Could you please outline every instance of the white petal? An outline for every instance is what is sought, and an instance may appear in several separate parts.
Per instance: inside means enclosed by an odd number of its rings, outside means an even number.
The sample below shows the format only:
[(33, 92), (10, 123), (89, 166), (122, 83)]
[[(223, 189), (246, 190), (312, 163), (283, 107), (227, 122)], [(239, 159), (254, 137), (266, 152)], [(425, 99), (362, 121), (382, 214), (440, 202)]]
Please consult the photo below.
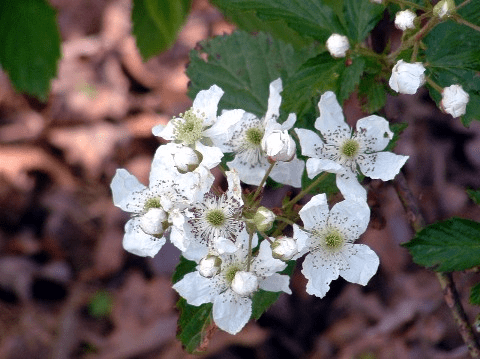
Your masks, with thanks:
[(336, 265), (326, 256), (322, 256), (322, 252), (312, 252), (306, 256), (303, 263), (302, 272), (305, 277), (308, 281), (306, 288), (307, 293), (323, 298), (330, 288), (331, 281), (337, 279), (339, 275), (339, 271)]
[(279, 116), (279, 111), (281, 103), (282, 97), (281, 99), (280, 93), (282, 90), (282, 81), (280, 77), (278, 79), (270, 83), (269, 88), (269, 94), (267, 112), (265, 116), (265, 120), (268, 121), (273, 118), (276, 120)]
[(377, 271), (379, 264), (379, 259), (376, 253), (367, 246), (362, 244), (356, 244), (345, 248), (346, 252), (343, 253), (348, 257), (349, 268), (340, 269), (340, 275), (346, 280), (352, 283), (358, 283), (356, 284), (366, 285), (371, 278)]
[(304, 224), (304, 227), (308, 230), (317, 227), (323, 223), (327, 221), (329, 211), (326, 194), (322, 193), (314, 196), (310, 200), (299, 212), (299, 214)]
[(321, 155), (321, 150), (323, 146), (323, 142), (319, 136), (314, 132), (310, 130), (298, 128), (295, 128), (295, 132), (297, 133), (299, 139), (301, 150), (302, 155), (310, 157), (319, 158)]
[(393, 136), (393, 132), (389, 128), (389, 123), (384, 118), (374, 115), (369, 116), (359, 120), (356, 125), (356, 129), (359, 137), (362, 138), (368, 149), (367, 152), (375, 152), (382, 151), (386, 147)]
[(297, 118), (295, 113), (290, 113), (286, 121), (282, 124), (281, 125), (281, 130), (289, 130), (293, 127), (295, 123)]
[(267, 276), (271, 275), (276, 272), (280, 271), (286, 268), (286, 263), (278, 259), (273, 258), (271, 249), (270, 244), (265, 239), (260, 245), (259, 253), (252, 263), (252, 269), (257, 275), (262, 276)]
[(224, 92), (221, 88), (216, 85), (212, 85), (208, 90), (203, 90), (198, 93), (193, 103), (192, 107), (196, 110), (200, 110), (200, 112), (205, 114), (204, 126), (209, 126), (215, 123), (217, 114), (217, 108), (221, 97), (223, 96)]
[(318, 105), (320, 112), (320, 117), (316, 119), (315, 128), (318, 130), (326, 137), (331, 133), (339, 131), (344, 132), (350, 133), (351, 129), (345, 121), (342, 109), (336, 98), (336, 95), (331, 91), (326, 91), (321, 97)]
[(125, 233), (122, 244), (125, 250), (136, 255), (145, 257), (147, 256), (154, 257), (160, 250), (167, 240), (164, 237), (158, 238), (152, 236), (145, 233), (140, 227), (140, 217), (136, 217), (131, 219), (126, 223), (125, 228)]
[[(130, 212), (135, 209), (135, 201), (132, 196), (134, 193), (143, 191), (147, 187), (139, 182), (137, 178), (124, 169), (117, 169), (115, 176), (113, 178), (110, 186), (111, 186), (113, 201), (114, 205), (120, 208), (125, 211)], [(139, 211), (143, 209), (144, 201), (140, 201), (137, 206)]]
[(172, 243), (179, 249), (183, 252), (187, 249), (191, 241), (191, 239), (186, 236), (185, 231), (185, 227), (186, 219), (184, 215), (177, 209), (174, 210), (169, 213), (169, 220), (173, 225), (171, 226), (171, 230), (169, 238)]
[(380, 179), (384, 181), (392, 180), (399, 172), (401, 168), (405, 163), (409, 157), (395, 154), (390, 152), (380, 152), (367, 155), (362, 159), (357, 160), (358, 165), (359, 164), (361, 171), (364, 175), (374, 179)]
[(301, 160), (295, 157), (294, 159), (289, 162), (277, 162), (270, 174), (270, 177), (275, 181), (282, 184), (289, 185), (293, 187), (300, 188), (302, 185), (301, 181), (303, 173), (305, 167), (305, 163)]
[(207, 245), (204, 245), (194, 240), (195, 239), (190, 239), (189, 245), (188, 246), (186, 250), (182, 252), (182, 256), (189, 260), (197, 262), (197, 263), (209, 253), (209, 249)]
[(178, 120), (175, 118), (168, 122), (166, 126), (162, 125), (158, 125), (153, 127), (152, 130), (153, 135), (164, 138), (166, 140), (173, 140), (175, 139), (174, 132), (174, 128), (175, 128), (174, 124), (174, 120)]
[(331, 160), (325, 159), (313, 158), (309, 158), (307, 161), (306, 166), (308, 177), (311, 179), (317, 176), (320, 172), (338, 173), (342, 174), (346, 171), (344, 167), (337, 163)]
[(230, 240), (226, 238), (222, 237), (219, 237), (214, 239), (213, 244), (214, 244), (214, 248), (219, 254), (228, 253), (232, 253), (238, 250), (238, 246)]
[(198, 271), (187, 273), (181, 280), (173, 285), (173, 287), (181, 296), (187, 300), (188, 304), (198, 306), (205, 303), (213, 302), (214, 298), (219, 294), (221, 287), (215, 286), (215, 280), (212, 278), (207, 278), (200, 275)]
[(246, 325), (250, 318), (252, 311), (252, 302), (250, 298), (237, 295), (231, 290), (230, 289), (215, 297), (213, 304), (213, 319), (219, 328), (231, 334), (236, 334)]
[(254, 167), (249, 163), (244, 162), (240, 157), (238, 153), (232, 162), (227, 162), (228, 167), (231, 169), (235, 169), (238, 173), (241, 181), (247, 184), (254, 185), (258, 186), (266, 172), (269, 165), (266, 158), (264, 162), (256, 164)]
[(337, 174), (336, 179), (336, 184), (338, 188), (341, 192), (345, 199), (353, 199), (365, 201), (367, 200), (367, 193), (365, 189), (358, 181), (356, 174), (349, 172), (344, 172), (346, 173)]
[(332, 207), (328, 220), (328, 224), (340, 229), (347, 238), (352, 241), (356, 240), (366, 229), (370, 220), (370, 209), (365, 201), (345, 200), (338, 203)]
[(242, 194), (242, 190), (240, 182), (239, 174), (236, 170), (226, 171), (227, 182), (228, 184), (228, 193), (235, 198), (242, 204), (243, 204)]
[(215, 146), (221, 149), (224, 153), (233, 151), (228, 145), (224, 144), (229, 141), (233, 134), (233, 130), (236, 125), (241, 121), (246, 111), (238, 109), (223, 111), (221, 115), (217, 119), (213, 126), (203, 132), (203, 136), (210, 138)]
[(199, 141), (195, 144), (196, 150), (197, 150), (203, 155), (203, 159), (201, 163), (201, 164), (209, 169), (210, 169), (218, 165), (223, 157), (223, 153), (219, 148), (215, 147), (206, 146), (201, 143)]
[(308, 233), (300, 229), (299, 225), (294, 224), (293, 227), (293, 238), (296, 240), (299, 253), (293, 257), (293, 259), (297, 259), (299, 258), (308, 252), (309, 248), (309, 244), (310, 242)]
[(274, 275), (269, 276), (259, 282), (259, 288), (266, 291), (275, 292), (284, 292), (290, 294), (292, 293), (289, 287), (290, 277), (287, 275), (283, 275), (276, 273), (272, 274)]

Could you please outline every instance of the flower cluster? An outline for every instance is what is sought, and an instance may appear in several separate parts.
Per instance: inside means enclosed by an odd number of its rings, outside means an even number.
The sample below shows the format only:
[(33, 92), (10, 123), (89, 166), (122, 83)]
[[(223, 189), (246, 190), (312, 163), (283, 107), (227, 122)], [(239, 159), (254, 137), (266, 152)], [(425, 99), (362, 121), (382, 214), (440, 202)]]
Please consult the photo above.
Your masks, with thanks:
[[(322, 298), (327, 293), (331, 281), (341, 276), (350, 282), (365, 285), (378, 269), (378, 256), (366, 246), (353, 242), (366, 230), (371, 212), (366, 202), (366, 191), (356, 178), (359, 171), (368, 177), (391, 180), (408, 158), (383, 151), (393, 136), (385, 119), (374, 115), (358, 120), (355, 132), (345, 123), (341, 108), (333, 92), (324, 92), (319, 101), (320, 117), (314, 122), (319, 134), (307, 129), (295, 128), (303, 156), (310, 157), (305, 165), (310, 179), (322, 172), (336, 173), (337, 185), (345, 199), (330, 210), (325, 194), (317, 194), (298, 213), (303, 225), (293, 224), (293, 237), (278, 235), (271, 237), (273, 222), (284, 222), (285, 226), (298, 218), (296, 212), (290, 219), (279, 216), (283, 209), (293, 209), (293, 202), (286, 201), (280, 211), (272, 211), (260, 205), (262, 187), (268, 176), (282, 184), (301, 187), (305, 163), (297, 157), (296, 143), (289, 131), (295, 126), (296, 114), (290, 114), (285, 122), (279, 124), (282, 85), (281, 78), (270, 83), (267, 111), (263, 118), (240, 109), (225, 110), (219, 116), (216, 109), (224, 91), (215, 85), (198, 93), (191, 109), (173, 119), (165, 126), (155, 126), (152, 133), (170, 141), (157, 149), (152, 162), (149, 187), (145, 186), (124, 169), (118, 169), (111, 183), (114, 204), (132, 215), (125, 227), (124, 248), (131, 253), (142, 256), (155, 256), (168, 238), (182, 253), (183, 257), (196, 263), (195, 271), (186, 274), (173, 287), (191, 306), (213, 303), (213, 319), (218, 327), (232, 334), (239, 332), (251, 318), (254, 294), (260, 290), (290, 293), (288, 275), (280, 274), (287, 266), (286, 262), (305, 256), (302, 272), (308, 280), (307, 291)], [(231, 153), (233, 160), (225, 164), (230, 168), (225, 173), (228, 185), (226, 192), (215, 186), (211, 169), (218, 166), (226, 153)], [(242, 191), (241, 182), (258, 187), (254, 193)], [(257, 232), (264, 238), (259, 244)]]

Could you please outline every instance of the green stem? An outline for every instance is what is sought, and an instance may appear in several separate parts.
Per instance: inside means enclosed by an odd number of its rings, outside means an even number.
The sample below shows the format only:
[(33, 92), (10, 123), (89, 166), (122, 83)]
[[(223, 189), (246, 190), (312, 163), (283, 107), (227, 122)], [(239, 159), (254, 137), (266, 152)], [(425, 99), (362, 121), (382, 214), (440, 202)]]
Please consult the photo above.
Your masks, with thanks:
[(429, 85), (436, 90), (441, 94), (443, 92), (443, 88), (434, 81), (431, 79), (427, 77), (426, 80)]
[(277, 162), (274, 162), (270, 164), (270, 165), (256, 190), (252, 198), (252, 203), (255, 201), (261, 192), (266, 181), (276, 163)]
[(408, 7), (415, 8), (419, 10), (426, 11), (426, 8), (422, 6), (412, 2), (404, 0), (390, 0), (390, 2), (400, 4), (398, 5), (403, 5)]
[(455, 15), (452, 17), (456, 20), (455, 21), (459, 23), (467, 26), (475, 30), (480, 32), (480, 26), (478, 26), (474, 24), (469, 22), (461, 17), (457, 15)]
[(271, 244), (273, 243), (273, 242), (265, 232), (264, 234), (264, 232), (257, 229), (257, 230), (264, 238), (265, 239)]
[(465, 1), (456, 7), (455, 10), (457, 10), (465, 6), (471, 2), (471, 0), (465, 0)]
[(276, 216), (276, 220), (278, 220), (291, 225), (295, 224), (296, 223), (291, 220), (287, 218), (279, 216)]
[(305, 196), (305, 195), (309, 193), (311, 189), (312, 189), (320, 183), (327, 177), (329, 173), (325, 172), (321, 175), (305, 189), (300, 192), (300, 193), (287, 203), (282, 206), (282, 209), (288, 208), (296, 203)]
[(247, 265), (247, 272), (250, 271), (251, 260), (252, 256), (252, 246), (253, 232), (249, 232), (249, 241), (248, 248)]
[[(480, 346), (469, 322), (461, 302), (452, 277), (451, 273), (436, 272), (437, 279), (440, 283), (443, 292), (444, 298), (453, 315), (455, 322), (462, 337), (468, 348), (471, 358), (480, 358)], [(415, 232), (419, 232), (425, 225), (425, 221), (421, 213), (416, 200), (409, 188), (404, 175), (400, 172), (396, 177), (393, 183), (398, 196), (401, 201), (406, 213), (411, 226)]]

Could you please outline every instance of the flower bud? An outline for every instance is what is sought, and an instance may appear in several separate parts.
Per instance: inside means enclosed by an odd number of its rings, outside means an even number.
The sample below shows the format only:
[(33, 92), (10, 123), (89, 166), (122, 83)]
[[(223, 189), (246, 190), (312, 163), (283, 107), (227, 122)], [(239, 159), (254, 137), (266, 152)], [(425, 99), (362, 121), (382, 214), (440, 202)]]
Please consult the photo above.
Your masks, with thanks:
[(141, 216), (140, 221), (140, 226), (143, 231), (148, 234), (154, 236), (162, 235), (164, 231), (164, 227), (163, 222), (167, 221), (167, 213), (161, 208), (150, 208), (146, 213)]
[(458, 117), (466, 113), (466, 107), (469, 101), (469, 94), (463, 90), (461, 85), (456, 84), (450, 86), (443, 89), (442, 96), (441, 107), (444, 112), (450, 114), (454, 117)]
[(415, 94), (418, 88), (425, 83), (425, 77), (424, 73), (425, 69), (421, 62), (413, 63), (413, 64), (404, 62), (403, 60), (399, 60), (392, 70), (392, 74), (389, 80), (389, 84), (392, 89), (397, 92), (404, 94)]
[(267, 155), (271, 161), (282, 161), (286, 162), (291, 161), (294, 157), (296, 150), (296, 145), (292, 137), (289, 135), (287, 130), (274, 130), (265, 136), (262, 140), (262, 149)]
[(371, 2), (379, 4), (382, 4), (383, 0), (370, 0)]
[(274, 213), (265, 207), (261, 206), (262, 207), (259, 207), (253, 218), (255, 225), (258, 230), (263, 232), (267, 231), (271, 229), (276, 217)]
[(238, 271), (235, 276), (231, 284), (231, 287), (233, 291), (242, 296), (247, 296), (257, 291), (258, 287), (258, 278), (254, 273), (250, 272), (242, 271)]
[(416, 15), (413, 11), (409, 10), (403, 10), (405, 11), (400, 11), (396, 13), (395, 21), (395, 25), (397, 29), (404, 31), (408, 29), (413, 29), (415, 28), (414, 21), (416, 17)]
[(290, 260), (298, 251), (296, 242), (293, 238), (281, 236), (276, 239), (271, 245), (273, 259), (274, 258), (286, 261)]
[(222, 262), (221, 257), (210, 254), (208, 254), (208, 255), (201, 259), (199, 263), (198, 270), (199, 272), (203, 277), (210, 278), (214, 276), (220, 272)]
[(197, 151), (189, 147), (185, 146), (181, 146), (178, 151), (173, 154), (173, 160), (174, 158), (175, 165), (179, 172), (183, 173), (192, 172), (197, 168), (200, 163), (202, 159), (202, 155)]
[(441, 0), (434, 6), (433, 10), (433, 14), (437, 16), (441, 19), (446, 16), (450, 16), (453, 12), (455, 8), (455, 4), (454, 0)]
[(327, 50), (329, 51), (332, 56), (337, 58), (344, 57), (346, 56), (346, 52), (350, 49), (348, 38), (345, 36), (338, 34), (332, 34), (328, 39), (326, 43)]

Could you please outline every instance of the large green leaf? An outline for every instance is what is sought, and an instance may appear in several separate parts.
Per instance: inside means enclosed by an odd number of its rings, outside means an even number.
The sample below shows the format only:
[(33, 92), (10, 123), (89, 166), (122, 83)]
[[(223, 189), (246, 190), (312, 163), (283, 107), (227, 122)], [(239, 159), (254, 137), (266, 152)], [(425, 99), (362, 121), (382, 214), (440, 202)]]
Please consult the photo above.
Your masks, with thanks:
[(321, 0), (214, 0), (216, 5), (223, 10), (235, 11), (239, 10), (244, 11), (255, 11), (259, 17), (266, 20), (279, 19), (283, 20), (290, 27), (302, 35), (311, 37), (323, 43), (333, 33), (343, 33), (344, 29), (334, 11)]
[(169, 48), (175, 41), (178, 33), (185, 21), (191, 4), (191, 0), (133, 0), (132, 18), (133, 28), (133, 33), (136, 38), (136, 42), (143, 59), (145, 60)]
[[(225, 92), (219, 104), (219, 109), (230, 109), (239, 108), (262, 117), (266, 112), (269, 93), (269, 84), (280, 76), (284, 81), (293, 74), (300, 65), (314, 53), (310, 47), (300, 51), (294, 51), (292, 46), (262, 33), (255, 35), (250, 35), (242, 31), (238, 31), (230, 35), (220, 36), (200, 44), (199, 50), (192, 50), (190, 54), (190, 63), (187, 69), (187, 74), (191, 81), (188, 95), (193, 99), (200, 90), (206, 89), (215, 84), (222, 88)], [(206, 59), (202, 56), (206, 54)]]
[(384, 7), (369, 1), (348, 0), (344, 0), (344, 15), (346, 31), (347, 36), (354, 42), (359, 43), (365, 40), (365, 39), (370, 32), (381, 19), (384, 11)]
[(456, 218), (452, 218), (428, 226), (421, 231), (410, 241), (401, 245), (407, 248), (413, 257), (414, 262), (420, 265), (431, 268), (436, 271), (462, 271), (480, 265), (480, 223), (466, 219)]
[(459, 16), (460, 15), (466, 20), (478, 26), (480, 26), (480, 2), (478, 1), (472, 1), (458, 11)]
[(49, 93), (51, 79), (55, 77), (57, 72), (57, 63), (60, 57), (60, 36), (56, 21), (55, 10), (44, 0), (37, 0), (7, 1), (0, 1), (0, 63), (3, 69), (7, 72), (12, 83), (17, 90), (38, 97), (41, 101), (46, 101)]

